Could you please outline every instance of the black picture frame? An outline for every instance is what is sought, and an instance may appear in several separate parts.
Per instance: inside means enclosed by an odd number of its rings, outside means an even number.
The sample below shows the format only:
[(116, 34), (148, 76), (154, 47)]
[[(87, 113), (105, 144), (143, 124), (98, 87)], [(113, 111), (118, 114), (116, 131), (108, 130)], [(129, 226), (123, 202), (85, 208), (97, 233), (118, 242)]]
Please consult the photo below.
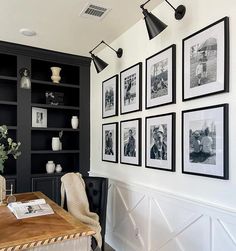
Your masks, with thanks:
[[(222, 104), (182, 111), (182, 173), (227, 180), (229, 177), (229, 123), (229, 118), (228, 114), (229, 106), (228, 104)], [(215, 149), (217, 145), (219, 149)], [(203, 138), (206, 136), (205, 141)]]
[[(125, 120), (120, 122), (120, 163), (130, 165), (141, 166), (141, 158), (142, 134), (142, 130), (141, 126), (142, 126), (141, 122), (142, 122), (141, 118), (135, 118), (137, 119)], [(132, 146), (134, 143), (136, 147), (132, 148)], [(131, 146), (127, 145), (130, 144)]]
[[(185, 101), (217, 94), (225, 92), (229, 92), (229, 17), (226, 16), (189, 36), (183, 39), (182, 44), (182, 75), (183, 79), (182, 94), (182, 100)], [(189, 56), (188, 58), (187, 52), (189, 52)]]
[[(119, 115), (118, 114), (118, 74), (115, 75), (107, 79), (102, 82), (102, 117), (103, 119), (115, 116)], [(107, 98), (110, 105), (110, 103), (112, 103), (111, 108), (110, 106), (107, 112), (106, 110)], [(108, 95), (105, 94), (108, 93)], [(109, 97), (106, 97), (107, 96)]]
[[(142, 109), (142, 62), (138, 62), (140, 63), (135, 64), (128, 68), (120, 72), (120, 115), (125, 114), (143, 110)], [(129, 78), (131, 78), (130, 82), (132, 82), (133, 81), (132, 76), (135, 78), (135, 87), (133, 92), (129, 91), (129, 96), (127, 90), (125, 95), (124, 93), (125, 91), (125, 81), (123, 80), (129, 81)], [(125, 97), (127, 97), (129, 104), (127, 106), (125, 99)], [(132, 83), (130, 83), (130, 87), (129, 85), (128, 87), (130, 91), (132, 87)], [(134, 99), (133, 95), (135, 95), (135, 101), (133, 101)], [(133, 102), (134, 103), (129, 103), (131, 102)]]
[[(146, 168), (158, 169), (159, 170), (174, 172), (175, 168), (176, 159), (175, 161), (176, 147), (175, 148), (176, 140), (176, 113), (168, 113), (164, 114), (146, 117), (145, 122), (145, 142), (146, 140), (145, 149), (145, 164)], [(155, 147), (154, 145), (154, 133), (157, 138), (162, 138), (161, 151), (159, 147)]]
[[(151, 56), (146, 59), (146, 71), (145, 84), (146, 96), (145, 101), (146, 109), (149, 109), (165, 105), (172, 104), (176, 103), (176, 45), (172, 43), (172, 45)], [(153, 82), (153, 78), (152, 74), (156, 74), (154, 84)], [(156, 66), (154, 71), (154, 66)]]
[[(110, 123), (102, 124), (102, 161), (117, 163), (118, 163), (118, 122), (113, 122), (115, 123)], [(111, 139), (107, 138), (107, 136), (109, 137), (110, 132), (112, 132), (112, 137)]]

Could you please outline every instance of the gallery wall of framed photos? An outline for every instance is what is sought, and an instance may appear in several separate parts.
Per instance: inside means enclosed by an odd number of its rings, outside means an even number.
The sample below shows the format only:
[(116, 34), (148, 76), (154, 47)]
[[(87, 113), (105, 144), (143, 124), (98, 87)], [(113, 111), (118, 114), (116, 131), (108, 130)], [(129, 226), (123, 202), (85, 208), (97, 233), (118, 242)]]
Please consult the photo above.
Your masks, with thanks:
[[(96, 113), (93, 117), (94, 121), (99, 122), (101, 127), (91, 131), (92, 139), (95, 144), (93, 151), (95, 155), (92, 161), (95, 165), (92, 171), (106, 175), (122, 181), (141, 183), (175, 192), (178, 191), (191, 197), (195, 194), (211, 201), (210, 193), (205, 193), (205, 189), (209, 188), (213, 197), (227, 204), (232, 202), (215, 192), (222, 183), (227, 186), (222, 188), (222, 193), (227, 194), (227, 188), (232, 187), (232, 182), (236, 182), (236, 174), (233, 168), (232, 150), (236, 148), (231, 139), (236, 138), (236, 134), (232, 128), (236, 122), (231, 113), (236, 107), (235, 100), (236, 91), (232, 86), (232, 78), (236, 79), (236, 74), (231, 72), (235, 61), (233, 54), (232, 41), (236, 39), (236, 34), (232, 34), (232, 28), (236, 23), (232, 18), (232, 11), (228, 9), (222, 12), (223, 7), (220, 3), (215, 4), (220, 7), (211, 18), (204, 9), (201, 22), (194, 14), (193, 9), (200, 8), (201, 2), (188, 3), (184, 2), (189, 12), (180, 24), (173, 19), (171, 13), (161, 17), (169, 22), (168, 29), (154, 39), (150, 40), (145, 35), (142, 22), (138, 23), (125, 34), (112, 43), (113, 47), (123, 47), (125, 56), (114, 63), (109, 64), (109, 68), (98, 74), (94, 73), (92, 77), (96, 80), (96, 86), (91, 87), (93, 92), (102, 92), (101, 83), (113, 76), (118, 75), (118, 115), (108, 118), (102, 118), (102, 110), (99, 102), (94, 102)], [(107, 163), (101, 160), (101, 139), (93, 140), (95, 136), (101, 134), (103, 124), (118, 122), (118, 163)], [(129, 125), (121, 132), (125, 121), (131, 121), (141, 119), (141, 146), (137, 145), (141, 159), (141, 165), (126, 164), (123, 160), (129, 140)], [(137, 108), (140, 104), (136, 103), (136, 109), (123, 114), (125, 104), (130, 102), (137, 102), (138, 98), (134, 99), (141, 92), (141, 108)], [(141, 74), (132, 72), (121, 79), (122, 74), (136, 65), (142, 65)], [(103, 58), (111, 61), (109, 52), (105, 50), (99, 55)], [(140, 82), (134, 80), (138, 75), (141, 79), (141, 91), (137, 92)], [(136, 36), (140, 39), (138, 43), (131, 40)], [(194, 187), (199, 187), (199, 191), (195, 191)]]

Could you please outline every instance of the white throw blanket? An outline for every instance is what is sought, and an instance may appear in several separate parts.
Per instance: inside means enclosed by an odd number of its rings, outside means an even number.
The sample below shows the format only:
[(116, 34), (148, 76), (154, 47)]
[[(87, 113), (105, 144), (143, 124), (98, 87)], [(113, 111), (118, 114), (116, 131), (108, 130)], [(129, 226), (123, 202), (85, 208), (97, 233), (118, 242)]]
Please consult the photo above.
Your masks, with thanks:
[(68, 173), (61, 177), (62, 184), (61, 185), (61, 206), (63, 207), (64, 206), (65, 196), (66, 193), (66, 196), (68, 212), (85, 224), (89, 226), (92, 230), (96, 232), (94, 236), (97, 241), (98, 245), (100, 249), (102, 244), (101, 231), (101, 227), (99, 221), (99, 217), (96, 213), (90, 212), (89, 208), (89, 204), (85, 189), (85, 184), (80, 173)]

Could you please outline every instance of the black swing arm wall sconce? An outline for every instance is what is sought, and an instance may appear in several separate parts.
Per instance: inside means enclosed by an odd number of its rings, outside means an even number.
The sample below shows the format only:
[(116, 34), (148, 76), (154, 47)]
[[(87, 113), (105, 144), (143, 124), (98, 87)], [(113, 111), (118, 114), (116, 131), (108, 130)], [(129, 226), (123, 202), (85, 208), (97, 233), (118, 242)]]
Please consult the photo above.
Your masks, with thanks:
[(97, 56), (93, 54), (93, 51), (102, 44), (104, 44), (109, 47), (109, 48), (115, 52), (118, 58), (121, 58), (123, 54), (123, 49), (121, 48), (120, 47), (117, 51), (107, 44), (106, 42), (102, 41), (99, 44), (93, 48), (89, 53), (91, 54), (91, 57), (93, 61), (95, 68), (98, 74), (100, 72), (108, 66), (108, 64), (100, 58)]
[[(163, 30), (168, 26), (164, 23), (154, 15), (146, 9), (144, 7), (147, 3), (151, 1), (152, 0), (148, 0), (143, 4), (139, 7), (142, 9), (149, 37), (150, 41), (152, 39), (163, 31)], [(183, 18), (186, 12), (186, 9), (184, 5), (180, 5), (176, 8), (167, 0), (164, 1), (175, 11), (175, 19), (180, 20)]]

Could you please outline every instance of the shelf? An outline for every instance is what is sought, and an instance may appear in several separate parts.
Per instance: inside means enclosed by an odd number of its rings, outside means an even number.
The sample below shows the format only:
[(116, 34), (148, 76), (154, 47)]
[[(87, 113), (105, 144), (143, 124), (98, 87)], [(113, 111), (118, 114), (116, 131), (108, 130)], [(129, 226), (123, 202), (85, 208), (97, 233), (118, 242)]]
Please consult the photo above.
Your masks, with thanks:
[(17, 126), (7, 126), (7, 129), (10, 130), (17, 130)]
[(57, 88), (57, 87), (61, 88), (59, 87), (72, 88), (79, 89), (80, 87), (81, 86), (71, 84), (61, 83), (58, 84), (47, 81), (37, 80), (33, 80), (32, 78), (31, 82), (37, 84), (48, 86), (52, 86)]
[(78, 150), (63, 150), (59, 151), (45, 150), (31, 150), (31, 154), (73, 154), (80, 153), (80, 151)]
[(34, 131), (56, 131), (71, 132), (79, 132), (80, 130), (80, 129), (64, 128), (36, 128), (32, 127), (31, 130)]
[(46, 108), (51, 109), (60, 109), (75, 110), (80, 110), (80, 108), (75, 106), (68, 106), (56, 105), (58, 106), (54, 105), (42, 104), (35, 103), (31, 103), (31, 106), (34, 107)]
[(17, 102), (11, 101), (0, 101), (0, 105), (8, 105), (17, 106)]
[(49, 177), (62, 176), (65, 174), (66, 174), (66, 172), (62, 172), (58, 173), (55, 172), (53, 173), (48, 174), (50, 173), (41, 173), (31, 174), (31, 178), (45, 177)]
[(0, 79), (2, 80), (6, 80), (17, 81), (17, 77), (13, 77), (2, 75), (0, 75)]

